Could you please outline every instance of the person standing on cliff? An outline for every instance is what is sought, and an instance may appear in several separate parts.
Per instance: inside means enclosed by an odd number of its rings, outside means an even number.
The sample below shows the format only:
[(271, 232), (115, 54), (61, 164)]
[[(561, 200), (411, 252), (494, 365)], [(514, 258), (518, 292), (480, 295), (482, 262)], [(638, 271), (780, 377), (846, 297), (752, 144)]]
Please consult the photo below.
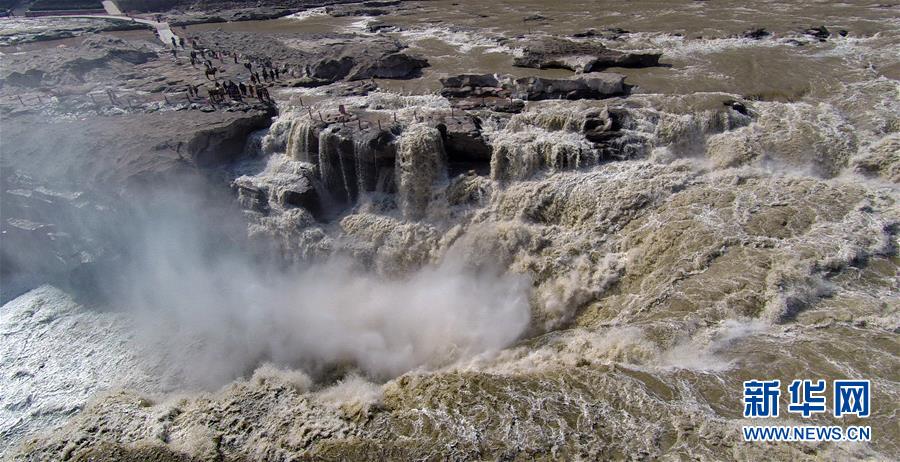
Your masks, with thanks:
[(171, 38), (172, 46), (177, 49), (178, 45), (177, 41), (176, 40), (175, 36), (172, 36)]
[(179, 44), (181, 48), (181, 49), (185, 49), (185, 39), (182, 37), (180, 37), (179, 40)]

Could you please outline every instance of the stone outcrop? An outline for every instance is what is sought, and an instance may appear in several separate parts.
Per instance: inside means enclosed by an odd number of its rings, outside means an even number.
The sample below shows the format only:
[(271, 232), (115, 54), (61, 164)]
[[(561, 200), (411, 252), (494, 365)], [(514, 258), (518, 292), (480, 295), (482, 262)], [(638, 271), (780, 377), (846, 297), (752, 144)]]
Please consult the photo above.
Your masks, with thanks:
[(362, 80), (374, 78), (402, 79), (415, 77), (419, 74), (421, 69), (428, 66), (427, 60), (411, 56), (399, 51), (399, 47), (389, 47), (385, 48), (370, 48), (368, 52), (361, 53), (353, 49), (348, 49), (344, 53), (311, 59), (306, 68), (306, 74), (312, 78), (331, 82), (344, 79), (349, 80)]
[(612, 67), (638, 68), (658, 66), (661, 53), (631, 53), (612, 50), (599, 43), (580, 42), (558, 37), (549, 37), (528, 41), (522, 44), (520, 54), (513, 59), (514, 66), (540, 69), (559, 68), (567, 69), (578, 72), (590, 72), (599, 71)]
[(201, 41), (212, 49), (231, 52), (236, 51), (248, 57), (260, 57), (289, 65), (301, 71), (294, 78), (299, 79), (305, 76), (305, 80), (293, 80), (292, 85), (311, 86), (343, 80), (365, 80), (374, 78), (405, 79), (417, 77), (428, 64), (427, 60), (407, 53), (405, 45), (387, 37), (362, 37), (358, 35), (337, 33), (319, 34), (263, 35), (250, 33), (215, 31), (205, 31), (196, 33)]
[(46, 50), (39, 54), (30, 53), (6, 57), (2, 72), (0, 72), (0, 84), (23, 87), (32, 87), (67, 84), (79, 84), (99, 78), (109, 78), (133, 70), (134, 66), (143, 64), (158, 57), (155, 50), (110, 36), (100, 35), (86, 38), (74, 51), (68, 48)]
[(504, 88), (504, 83), (496, 76), (492, 74), (460, 74), (460, 75), (441, 78), (440, 81), (443, 87), (441, 94), (446, 97), (498, 96), (508, 96), (508, 92)]
[(274, 113), (270, 110), (253, 109), (246, 112), (226, 113), (225, 117), (219, 116), (220, 120), (214, 122), (212, 127), (202, 129), (193, 133), (186, 145), (186, 154), (192, 163), (198, 167), (217, 167), (234, 160), (243, 152), (245, 143), (250, 133), (268, 126)]
[(444, 148), (448, 157), (448, 162), (490, 162), (491, 148), (482, 135), (481, 120), (475, 116), (464, 114), (448, 119), (445, 123), (439, 124), (435, 127), (441, 132)]
[(515, 80), (515, 96), (529, 100), (560, 99), (574, 100), (579, 99), (600, 99), (624, 95), (628, 89), (624, 83), (625, 78), (622, 74), (608, 73), (594, 73), (570, 79), (550, 79), (538, 77), (530, 77)]
[(420, 74), (421, 69), (428, 66), (428, 61), (422, 58), (415, 57), (402, 53), (387, 53), (380, 56), (372, 57), (364, 56), (357, 60), (356, 67), (351, 71), (347, 77), (348, 80), (361, 80), (374, 78), (397, 79), (406, 79), (416, 77)]
[(47, 41), (77, 37), (104, 32), (133, 30), (152, 29), (149, 25), (141, 23), (118, 19), (75, 17), (45, 17), (38, 19), (29, 19), (29, 26), (24, 30), (18, 27), (11, 27), (7, 30), (0, 32), (0, 46), (11, 46), (34, 42)]
[(23, 116), (4, 121), (4, 160), (9, 167), (27, 174), (65, 184), (76, 180), (89, 184), (115, 186), (202, 168), (220, 166), (235, 159), (243, 151), (245, 142), (250, 133), (268, 126), (274, 113), (268, 108), (262, 106), (258, 108), (246, 107), (246, 111), (175, 111), (88, 118), (83, 120), (47, 120)]
[(608, 40), (619, 40), (623, 35), (631, 32), (621, 28), (612, 27), (610, 28), (605, 28), (598, 31), (594, 29), (590, 29), (586, 31), (573, 34), (572, 37), (577, 38), (600, 38)]
[(327, 11), (330, 16), (336, 17), (359, 16), (380, 16), (387, 15), (388, 11), (383, 9), (370, 7), (356, 8), (351, 6), (347, 7), (327, 7)]
[[(624, 82), (625, 76), (613, 73), (591, 73), (568, 79), (552, 79), (540, 77), (527, 77), (515, 79), (509, 76), (497, 76), (489, 74), (464, 74), (440, 79), (443, 86), (441, 95), (450, 98), (516, 98), (528, 100), (566, 99), (570, 100), (585, 99), (599, 99), (625, 95), (628, 91), (628, 87)], [(494, 108), (502, 112), (518, 112), (521, 108), (514, 111), (506, 111)]]
[(756, 40), (760, 40), (771, 35), (771, 33), (764, 28), (755, 28), (757, 29), (752, 29), (745, 31), (741, 37)]

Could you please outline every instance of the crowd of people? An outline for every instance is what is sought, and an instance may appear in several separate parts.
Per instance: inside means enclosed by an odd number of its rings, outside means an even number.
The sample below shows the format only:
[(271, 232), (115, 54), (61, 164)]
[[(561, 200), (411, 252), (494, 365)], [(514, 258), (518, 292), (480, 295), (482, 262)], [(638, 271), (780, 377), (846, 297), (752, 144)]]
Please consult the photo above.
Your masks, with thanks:
[[(216, 80), (213, 87), (207, 87), (207, 93), (211, 103), (224, 103), (229, 100), (234, 101), (243, 102), (245, 98), (256, 98), (260, 101), (265, 102), (273, 102), (270, 94), (268, 90), (265, 86), (253, 84), (246, 85), (242, 82), (236, 84), (229, 79), (221, 84)], [(197, 86), (188, 85), (188, 93), (193, 97), (200, 97), (199, 90)]]
[[(199, 43), (196, 38), (192, 38), (189, 55), (191, 66), (195, 68), (202, 65), (204, 69), (204, 75), (211, 84), (202, 85), (210, 104), (221, 104), (230, 101), (243, 102), (245, 98), (255, 98), (262, 102), (273, 102), (267, 84), (274, 83), (283, 79), (289, 74), (293, 76), (296, 72), (285, 65), (276, 65), (269, 59), (256, 59), (246, 56), (241, 56), (236, 52), (226, 52), (210, 50)], [(236, 83), (231, 79), (220, 81), (219, 73), (224, 73), (226, 60), (232, 60), (234, 64), (242, 64), (248, 75), (245, 80), (240, 80)], [(177, 59), (178, 48), (185, 49), (185, 38), (171, 38), (173, 58)], [(201, 98), (201, 85), (187, 84), (187, 93), (190, 98)], [(214, 65), (214, 60), (219, 60), (220, 66)]]

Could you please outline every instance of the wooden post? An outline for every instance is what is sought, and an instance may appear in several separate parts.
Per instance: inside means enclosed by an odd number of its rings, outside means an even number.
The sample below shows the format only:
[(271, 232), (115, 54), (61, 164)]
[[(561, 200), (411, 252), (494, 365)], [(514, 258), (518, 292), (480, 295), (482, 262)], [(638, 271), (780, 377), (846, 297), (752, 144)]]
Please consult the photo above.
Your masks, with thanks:
[(314, 117), (311, 111), (311, 107), (307, 107), (309, 116), (312, 121)]
[(23, 106), (25, 106), (25, 104), (20, 95), (17, 95), (17, 97), (19, 101), (22, 105)]
[(378, 121), (377, 119), (379, 131), (383, 130), (382, 129), (381, 123), (379, 118)]
[(324, 119), (322, 115), (321, 111), (317, 111), (321, 122), (324, 122)]
[(297, 97), (299, 98), (300, 106), (303, 107), (304, 107), (304, 103), (303, 102), (302, 97)]

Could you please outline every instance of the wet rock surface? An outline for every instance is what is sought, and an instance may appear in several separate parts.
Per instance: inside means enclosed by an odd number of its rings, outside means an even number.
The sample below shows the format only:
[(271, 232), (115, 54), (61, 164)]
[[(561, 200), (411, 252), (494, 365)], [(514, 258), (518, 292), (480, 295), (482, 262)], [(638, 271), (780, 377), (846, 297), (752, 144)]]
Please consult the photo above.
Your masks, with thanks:
[(538, 40), (525, 41), (516, 45), (522, 49), (520, 56), (515, 56), (513, 62), (514, 66), (543, 69), (561, 68), (579, 72), (590, 72), (601, 71), (611, 67), (638, 68), (655, 66), (659, 64), (660, 54), (650, 53), (631, 53), (612, 50), (599, 43), (593, 42), (578, 42), (558, 37), (548, 37)]
[(570, 79), (521, 78), (515, 81), (516, 94), (525, 99), (534, 101), (548, 99), (565, 99), (569, 100), (586, 99), (599, 99), (620, 96), (626, 94), (625, 76), (611, 73), (592, 73)]
[(6, 60), (3, 71), (0, 77), (4, 85), (23, 87), (31, 87), (82, 84), (89, 80), (106, 81), (115, 79), (119, 75), (133, 71), (135, 65), (144, 64), (157, 57), (157, 51), (146, 45), (127, 42), (121, 39), (101, 35), (86, 38), (75, 50), (63, 49), (48, 50), (39, 54), (15, 55)]
[(312, 82), (332, 82), (340, 80), (365, 80), (375, 78), (400, 79), (417, 77), (428, 64), (427, 60), (407, 53), (402, 43), (384, 38), (367, 38), (346, 34), (301, 34), (289, 36), (261, 37), (255, 34), (210, 31), (198, 35), (202, 41), (216, 50), (239, 53), (243, 55), (275, 60), (303, 69), (303, 75)]
[(86, 18), (75, 18), (34, 18), (26, 20), (8, 18), (4, 19), (6, 26), (0, 32), (0, 46), (7, 46), (77, 37), (103, 32), (141, 30), (152, 30), (148, 25), (120, 19)]
[(515, 98), (531, 101), (554, 99), (576, 100), (581, 99), (600, 99), (626, 95), (628, 89), (623, 75), (611, 73), (591, 73), (566, 79), (553, 79), (538, 77), (528, 77), (515, 79), (510, 76), (480, 75), (466, 74), (440, 79), (443, 86), (441, 95), (452, 98)]
[(4, 139), (17, 149), (4, 152), (4, 161), (24, 173), (61, 182), (79, 182), (86, 178), (91, 183), (108, 185), (112, 187), (134, 181), (148, 181), (184, 170), (209, 168), (227, 164), (243, 151), (245, 140), (251, 132), (268, 126), (273, 114), (268, 108), (248, 107), (244, 110), (206, 112), (191, 110), (130, 114), (74, 120), (49, 121), (26, 117), (4, 122)]

